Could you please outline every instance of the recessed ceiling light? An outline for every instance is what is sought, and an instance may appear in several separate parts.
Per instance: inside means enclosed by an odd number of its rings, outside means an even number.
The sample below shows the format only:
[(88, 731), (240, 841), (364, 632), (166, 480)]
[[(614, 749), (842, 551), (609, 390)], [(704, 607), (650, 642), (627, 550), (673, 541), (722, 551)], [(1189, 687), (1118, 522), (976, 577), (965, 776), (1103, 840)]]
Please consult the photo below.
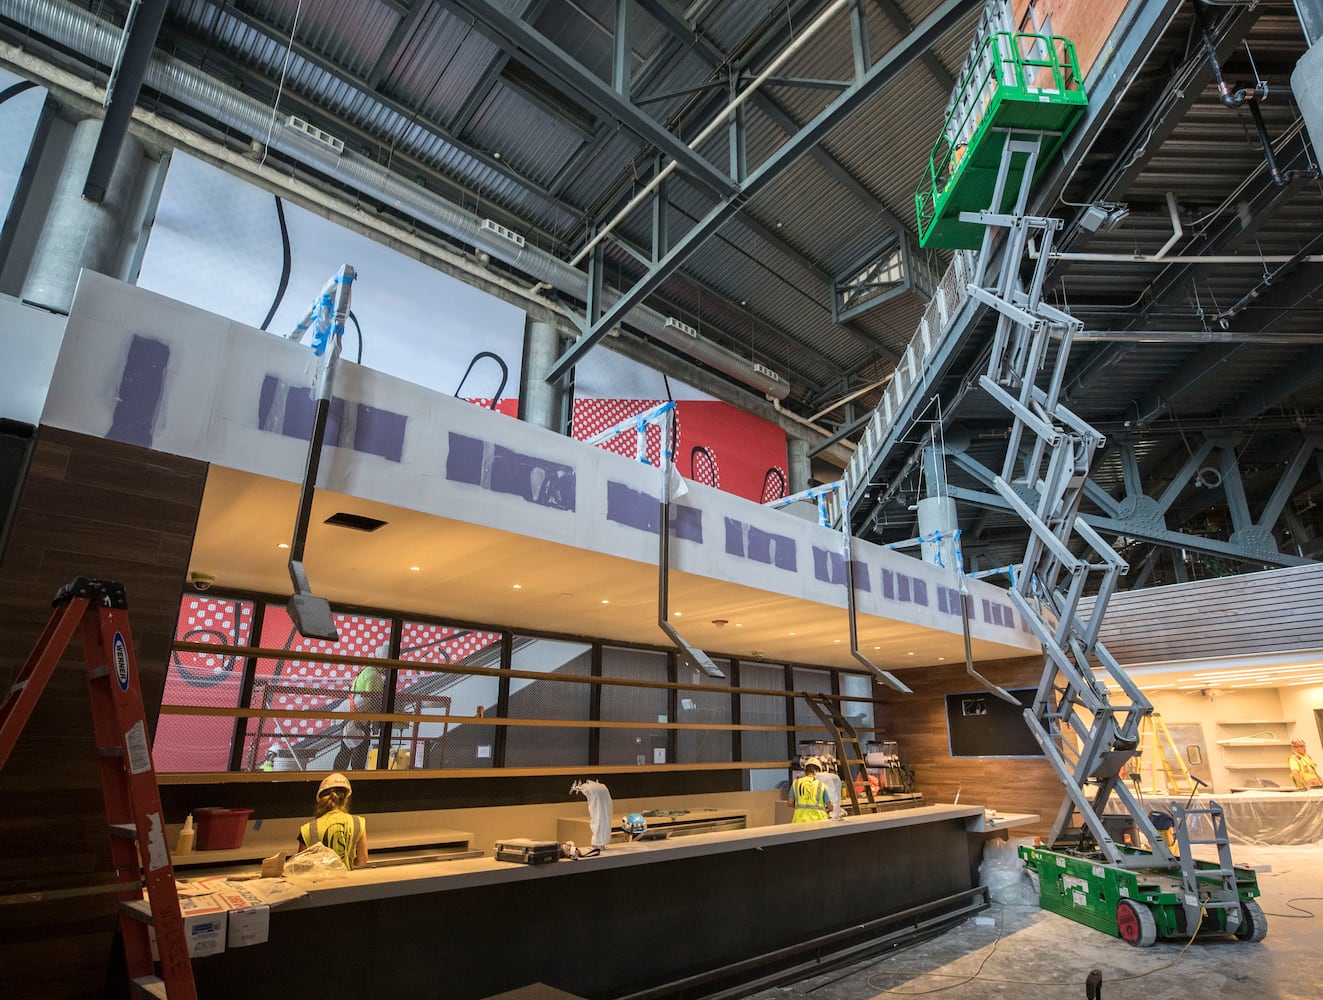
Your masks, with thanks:
[(837, 639), (833, 641), (837, 644), (839, 644), (843, 641), (839, 639)]
[(909, 651), (906, 655), (913, 656), (916, 654), (913, 651)]
[(518, 583), (512, 584), (512, 589), (518, 590), (522, 590), (522, 584)]
[(412, 572), (420, 572), (422, 567), (415, 565), (408, 568)]
[(880, 650), (881, 647), (876, 645), (872, 648), (875, 650)]
[(290, 547), (288, 543), (281, 542), (276, 545), (278, 549), (286, 550)]
[(742, 623), (735, 623), (735, 627), (738, 628), (743, 627)]
[(943, 661), (947, 658), (943, 657), (938, 657), (939, 662), (940, 661)]
[(602, 599), (600, 603), (604, 605), (608, 605), (610, 603), (609, 599)]
[(676, 611), (672, 613), (675, 617), (681, 617), (683, 613), (679, 611)]
[(798, 633), (792, 631), (787, 634), (790, 636), (794, 636)]

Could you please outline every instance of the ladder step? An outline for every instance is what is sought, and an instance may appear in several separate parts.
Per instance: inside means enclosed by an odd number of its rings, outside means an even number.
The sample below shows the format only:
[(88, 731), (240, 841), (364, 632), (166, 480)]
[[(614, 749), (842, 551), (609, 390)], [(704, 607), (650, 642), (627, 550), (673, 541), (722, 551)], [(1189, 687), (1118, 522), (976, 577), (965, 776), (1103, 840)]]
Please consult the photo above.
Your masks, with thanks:
[(133, 900), (121, 903), (121, 910), (128, 916), (149, 926), (154, 925), (154, 917), (151, 910), (150, 903), (146, 900)]
[(159, 1000), (168, 1000), (168, 995), (165, 984), (162, 980), (154, 976), (144, 976), (130, 980), (135, 996), (159, 998)]
[(1220, 878), (1234, 874), (1234, 869), (1199, 869), (1192, 873), (1197, 878), (1206, 878), (1215, 877)]
[(109, 828), (112, 835), (137, 841), (138, 837), (138, 832), (136, 826), (132, 823), (119, 823), (117, 824), (111, 824)]
[(1187, 841), (1191, 846), (1204, 845), (1215, 845), (1220, 846), (1229, 844), (1228, 839), (1191, 839)]

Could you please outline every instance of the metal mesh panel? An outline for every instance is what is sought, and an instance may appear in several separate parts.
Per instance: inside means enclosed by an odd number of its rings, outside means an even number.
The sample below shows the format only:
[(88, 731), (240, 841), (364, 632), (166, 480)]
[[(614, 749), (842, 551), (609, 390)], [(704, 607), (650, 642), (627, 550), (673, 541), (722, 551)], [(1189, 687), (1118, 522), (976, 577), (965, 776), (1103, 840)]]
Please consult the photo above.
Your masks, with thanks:
[[(728, 690), (732, 670), (729, 663), (717, 660), (717, 665), (727, 674), (725, 678), (704, 678), (702, 682), (714, 685), (711, 690), (679, 692), (677, 721), (682, 723), (727, 724), (731, 722), (732, 697)], [(733, 760), (733, 733), (729, 730), (705, 730), (693, 731), (679, 730), (677, 736), (677, 758), (680, 763), (726, 762)]]
[[(742, 724), (783, 726), (787, 724), (785, 699), (779, 696), (746, 694), (740, 694), (740, 714)], [(739, 731), (742, 748), (743, 761), (787, 760), (788, 755), (786, 732)], [(782, 691), (785, 687), (784, 666), (741, 662), (739, 670), (739, 686)]]
[[(161, 713), (156, 729), (153, 748), (154, 767), (161, 772), (228, 771), (235, 726), (233, 718)], [(167, 670), (162, 706), (187, 705), (215, 708), (237, 708), (241, 694), (245, 660), (220, 649), (214, 653), (173, 652)], [(182, 597), (174, 641), (213, 643), (220, 647), (249, 645), (251, 638), (254, 609), (253, 602), (201, 595)]]
[[(603, 728), (600, 733), (600, 764), (637, 764), (666, 763), (669, 756), (669, 730), (641, 727), (637, 729)], [(634, 688), (604, 684), (601, 695), (601, 717), (602, 721), (654, 722), (667, 720), (668, 691), (660, 688)], [(603, 677), (658, 682), (668, 681), (669, 654), (657, 652), (604, 646), (602, 653)]]
[[(589, 763), (589, 728), (531, 727), (512, 726), (508, 728), (505, 760), (506, 766), (585, 765)], [(584, 683), (543, 680), (512, 679), (509, 713), (511, 719), (589, 720), (591, 685)], [(583, 675), (591, 674), (591, 646), (584, 644), (542, 639), (517, 639), (512, 652), (512, 669)]]

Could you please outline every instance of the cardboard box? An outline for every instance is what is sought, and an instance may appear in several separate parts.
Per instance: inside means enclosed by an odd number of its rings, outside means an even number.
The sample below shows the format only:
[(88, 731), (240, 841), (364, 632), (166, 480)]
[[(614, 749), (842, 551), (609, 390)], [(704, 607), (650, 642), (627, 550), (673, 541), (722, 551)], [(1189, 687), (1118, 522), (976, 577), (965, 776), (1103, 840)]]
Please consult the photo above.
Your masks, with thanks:
[(190, 957), (195, 958), (218, 954), (225, 951), (227, 938), (227, 911), (224, 903), (213, 896), (180, 898), (180, 905)]
[(231, 883), (215, 896), (228, 908), (227, 946), (231, 948), (248, 946), (266, 943), (269, 935), (270, 907), (257, 896), (242, 886)]
[[(190, 958), (204, 957), (225, 952), (227, 940), (228, 912), (223, 902), (210, 895), (198, 896), (183, 896), (178, 899)], [(159, 960), (155, 928), (149, 926), (149, 934), (153, 959)], [(128, 904), (141, 911), (146, 919), (150, 920), (150, 908), (147, 900)]]

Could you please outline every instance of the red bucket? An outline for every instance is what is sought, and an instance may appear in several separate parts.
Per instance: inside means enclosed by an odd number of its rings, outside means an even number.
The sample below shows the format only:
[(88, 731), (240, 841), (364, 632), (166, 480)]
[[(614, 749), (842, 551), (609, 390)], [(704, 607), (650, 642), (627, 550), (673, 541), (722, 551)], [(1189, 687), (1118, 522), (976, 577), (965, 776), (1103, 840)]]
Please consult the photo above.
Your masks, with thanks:
[(249, 809), (202, 808), (194, 811), (197, 824), (196, 839), (196, 848), (203, 851), (233, 849), (241, 847), (243, 842), (248, 818), (253, 810)]

